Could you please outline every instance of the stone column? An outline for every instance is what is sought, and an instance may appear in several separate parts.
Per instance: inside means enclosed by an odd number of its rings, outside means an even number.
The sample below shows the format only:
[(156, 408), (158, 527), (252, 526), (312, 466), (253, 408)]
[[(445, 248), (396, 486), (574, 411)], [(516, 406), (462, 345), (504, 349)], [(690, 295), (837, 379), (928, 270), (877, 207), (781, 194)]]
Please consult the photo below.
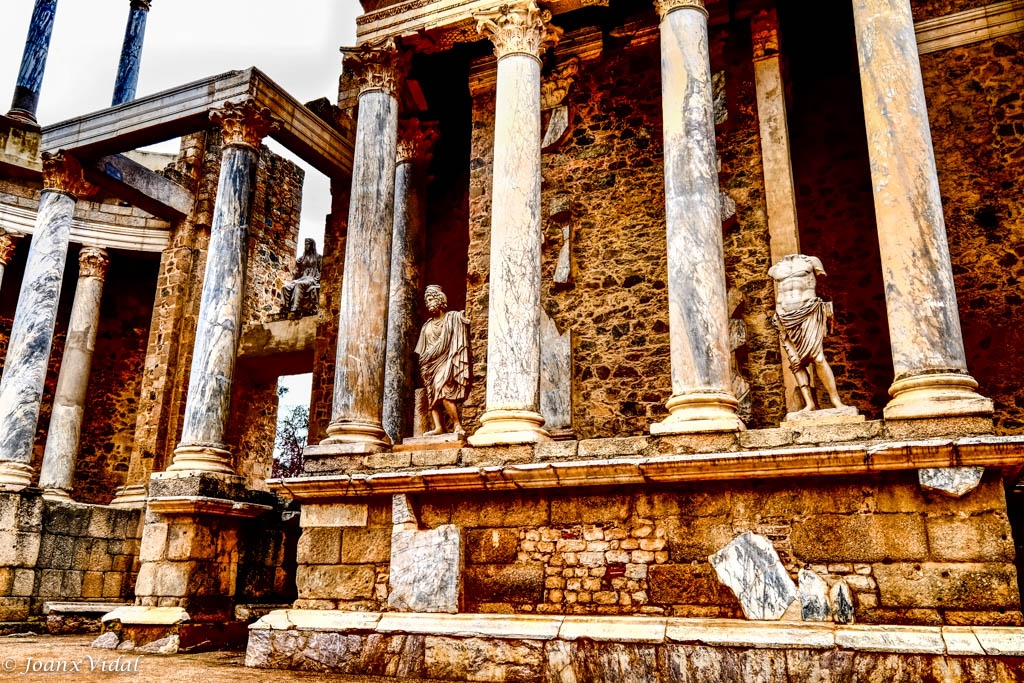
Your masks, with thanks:
[(391, 39), (379, 44), (343, 50), (345, 67), (352, 71), (360, 89), (344, 272), (340, 300), (340, 321), (337, 350), (332, 416), (324, 444), (342, 445), (348, 452), (369, 452), (385, 450), (392, 445), (382, 425), (392, 232), (394, 227), (395, 175), (398, 114), (398, 94), (404, 70), (405, 60)]
[(476, 446), (538, 442), (549, 439), (540, 411), (541, 227), (541, 53), (560, 38), (561, 30), (550, 25), (550, 12), (540, 10), (535, 0), (521, 0), (476, 16), (479, 31), (488, 36), (494, 45), (497, 62), (497, 76), (492, 197), (487, 366), (486, 412), (480, 418), (482, 425), (468, 441)]
[(111, 106), (116, 106), (134, 100), (141, 66), (141, 58), (147, 20), (152, 0), (130, 0), (130, 12), (128, 20), (117, 73)]
[(16, 490), (30, 485), (33, 471), (30, 464), (51, 347), (74, 210), (78, 198), (86, 196), (89, 189), (79, 164), (70, 154), (43, 154), (43, 188), (16, 311), (10, 334), (0, 387), (0, 487)]
[(392, 239), (384, 393), (383, 428), (394, 443), (411, 434), (407, 412), (412, 403), (417, 367), (413, 353), (419, 329), (417, 315), (423, 290), (422, 271), (426, 232), (426, 210), (425, 195), (428, 178), (427, 168), (432, 148), (437, 136), (436, 125), (421, 124), (417, 119), (403, 119), (399, 125), (396, 165), (394, 225)]
[(7, 116), (35, 123), (37, 108), (57, 6), (57, 0), (36, 0), (12, 102), (12, 107)]
[(209, 243), (181, 437), (168, 470), (234, 474), (229, 452), (223, 438), (229, 413), (231, 392), (240, 328), (252, 192), (261, 141), (276, 127), (270, 112), (250, 100), (239, 104), (228, 103), (224, 108), (210, 113), (212, 121), (220, 127), (223, 137), (221, 168)]
[[(786, 255), (801, 253), (785, 94), (780, 61), (779, 31), (776, 9), (760, 11), (750, 19), (753, 39), (753, 58), (764, 177), (772, 264), (776, 263)], [(795, 377), (788, 363), (782, 362), (782, 370), (788, 411), (793, 412), (802, 408), (802, 402), (796, 389)], [(783, 349), (781, 357), (788, 358)]]
[(94, 247), (82, 247), (79, 257), (79, 277), (73, 305), (66, 344), (61, 364), (40, 474), (40, 487), (45, 489), (44, 498), (70, 500), (84, 411), (84, 407), (100, 313), (100, 306), (109, 260), (106, 250)]
[(955, 290), (910, 0), (853, 0), (854, 13), (869, 154), (895, 376), (890, 392), (893, 398), (883, 412), (886, 419), (933, 418), (947, 416), (989, 416), (993, 411), (993, 402), (976, 394), (977, 383), (968, 373)]
[(3, 276), (6, 266), (10, 261), (14, 254), (16, 246), (16, 240), (20, 235), (0, 229), (0, 283), (2, 283)]
[(744, 428), (736, 413), (738, 402), (731, 390), (729, 327), (714, 117), (712, 76), (708, 48), (708, 16), (703, 0), (657, 0), (655, 4), (661, 17), (662, 81), (666, 202), (666, 218), (672, 387), (674, 393), (667, 403), (669, 418), (650, 427), (653, 434), (738, 431)]

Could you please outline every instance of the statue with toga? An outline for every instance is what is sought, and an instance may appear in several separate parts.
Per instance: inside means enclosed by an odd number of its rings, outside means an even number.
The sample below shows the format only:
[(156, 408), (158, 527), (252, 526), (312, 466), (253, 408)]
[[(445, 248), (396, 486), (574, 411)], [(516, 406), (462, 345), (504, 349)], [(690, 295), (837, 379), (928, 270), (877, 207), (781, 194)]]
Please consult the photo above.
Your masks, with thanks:
[(804, 405), (798, 415), (818, 410), (812, 391), (812, 368), (816, 372), (834, 407), (856, 414), (856, 410), (844, 405), (839, 396), (834, 375), (824, 355), (823, 343), (833, 317), (833, 306), (816, 295), (816, 277), (827, 275), (819, 258), (793, 253), (783, 258), (768, 271), (776, 284), (776, 308), (771, 321), (778, 331)]
[(417, 356), (426, 394), (426, 407), (434, 427), (423, 436), (445, 435), (444, 414), (448, 416), (452, 424), (452, 433), (459, 434), (465, 433), (460, 416), (461, 405), (468, 398), (471, 382), (471, 372), (469, 342), (469, 319), (465, 317), (462, 311), (448, 311), (447, 297), (439, 286), (431, 285), (426, 288), (424, 298), (430, 318), (423, 326), (414, 352)]
[(315, 240), (306, 238), (304, 253), (296, 259), (295, 267), (293, 273), (293, 280), (285, 284), (282, 289), (284, 302), (281, 310), (293, 313), (316, 313), (320, 287), (323, 256), (317, 253)]

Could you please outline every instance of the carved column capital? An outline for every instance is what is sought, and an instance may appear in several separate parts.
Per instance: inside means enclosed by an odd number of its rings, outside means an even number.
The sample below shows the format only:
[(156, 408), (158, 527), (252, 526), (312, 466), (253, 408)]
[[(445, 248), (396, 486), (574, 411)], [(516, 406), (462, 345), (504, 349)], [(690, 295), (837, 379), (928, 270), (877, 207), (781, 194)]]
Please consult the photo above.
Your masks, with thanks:
[(496, 9), (475, 14), (478, 32), (488, 38), (494, 45), (494, 51), (497, 59), (514, 54), (526, 54), (538, 59), (543, 52), (558, 43), (564, 31), (550, 23), (552, 16), (550, 11), (540, 9), (536, 0), (520, 0), (502, 5)]
[(97, 247), (86, 246), (81, 249), (79, 256), (79, 278), (94, 278), (102, 280), (105, 279), (109, 265), (109, 255), (105, 249)]
[(654, 3), (657, 11), (661, 19), (664, 20), (668, 14), (676, 10), (683, 9), (694, 9), (703, 12), (706, 16), (708, 13), (705, 4), (705, 0), (655, 0)]
[(130, 0), (130, 5), (131, 9), (136, 10), (149, 11), (151, 8), (151, 4), (152, 0)]
[(759, 12), (751, 18), (751, 29), (753, 41), (753, 57), (755, 61), (777, 56), (780, 50), (779, 43), (779, 25), (775, 8)]
[(279, 124), (272, 116), (269, 108), (260, 106), (253, 100), (247, 100), (238, 104), (229, 102), (225, 104), (223, 108), (210, 112), (210, 118), (213, 123), (220, 127), (223, 137), (225, 146), (232, 145), (245, 145), (258, 149), (265, 137), (279, 128)]
[(88, 184), (85, 179), (82, 167), (76, 158), (63, 151), (55, 153), (43, 152), (42, 157), (43, 171), (43, 186), (44, 190), (65, 194), (77, 199), (89, 196), (95, 192), (96, 188)]
[(400, 163), (416, 161), (429, 161), (432, 154), (433, 147), (439, 136), (438, 124), (431, 122), (422, 122), (416, 118), (408, 118), (399, 120), (396, 162)]
[(373, 91), (384, 91), (397, 99), (409, 65), (409, 54), (398, 49), (393, 38), (373, 43), (366, 43), (354, 48), (342, 48), (344, 71), (351, 73), (354, 80), (358, 85), (360, 94)]
[(12, 233), (5, 230), (0, 230), (0, 267), (5, 267), (10, 261), (14, 253), (16, 245), (16, 239), (22, 235), (16, 233)]

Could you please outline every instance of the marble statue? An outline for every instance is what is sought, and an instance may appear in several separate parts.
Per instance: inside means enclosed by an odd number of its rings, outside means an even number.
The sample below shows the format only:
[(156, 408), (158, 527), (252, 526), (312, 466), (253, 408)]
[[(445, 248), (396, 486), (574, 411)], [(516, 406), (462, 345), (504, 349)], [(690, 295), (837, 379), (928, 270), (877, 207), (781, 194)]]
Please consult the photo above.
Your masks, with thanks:
[(322, 256), (317, 252), (315, 239), (305, 239), (305, 251), (296, 260), (293, 276), (293, 280), (285, 284), (282, 291), (284, 301), (283, 310), (293, 313), (300, 312), (307, 312), (311, 313), (316, 311), (322, 268)]
[(811, 389), (812, 385), (811, 370), (812, 364), (835, 409), (846, 409), (839, 396), (834, 375), (824, 355), (823, 342), (833, 316), (833, 302), (826, 302), (816, 295), (816, 277), (827, 275), (819, 258), (798, 254), (791, 254), (783, 258), (768, 271), (776, 284), (776, 309), (771, 321), (779, 333), (796, 380), (797, 388), (803, 400), (803, 408), (797, 413), (805, 413), (818, 410)]
[(426, 394), (426, 409), (429, 413), (433, 428), (423, 436), (446, 434), (443, 416), (447, 414), (452, 423), (452, 433), (465, 434), (460, 415), (461, 404), (468, 398), (471, 382), (469, 339), (469, 320), (462, 311), (448, 311), (447, 297), (439, 286), (431, 285), (426, 288), (424, 297), (427, 309), (431, 317), (424, 325), (414, 352), (417, 356)]

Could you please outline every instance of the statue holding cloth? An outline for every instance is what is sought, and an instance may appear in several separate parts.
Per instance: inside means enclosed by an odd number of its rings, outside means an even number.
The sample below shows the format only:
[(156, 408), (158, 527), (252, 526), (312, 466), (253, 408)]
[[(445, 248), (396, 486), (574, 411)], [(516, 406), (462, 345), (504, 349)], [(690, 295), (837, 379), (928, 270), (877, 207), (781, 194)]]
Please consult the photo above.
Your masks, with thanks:
[(439, 286), (431, 285), (426, 288), (424, 296), (427, 309), (431, 317), (423, 326), (414, 352), (418, 356), (420, 372), (425, 386), (426, 405), (434, 427), (423, 436), (446, 434), (443, 417), (446, 413), (452, 423), (452, 433), (464, 434), (465, 430), (461, 423), (460, 408), (468, 397), (471, 383), (471, 371), (469, 341), (469, 320), (462, 311), (448, 311), (447, 297)]

